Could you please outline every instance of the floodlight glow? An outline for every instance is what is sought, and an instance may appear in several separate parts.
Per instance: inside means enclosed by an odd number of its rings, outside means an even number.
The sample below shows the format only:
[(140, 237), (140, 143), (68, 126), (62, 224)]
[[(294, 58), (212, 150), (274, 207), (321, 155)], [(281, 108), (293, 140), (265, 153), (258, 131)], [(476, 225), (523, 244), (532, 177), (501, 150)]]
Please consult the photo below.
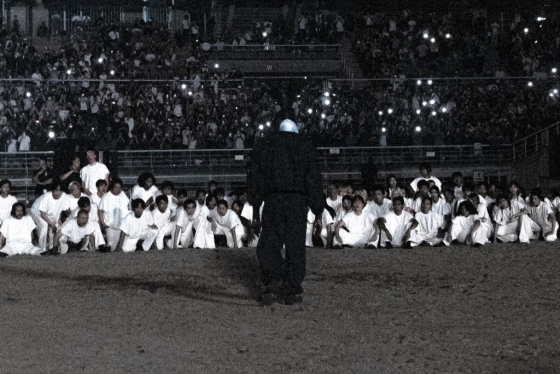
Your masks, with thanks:
[(530, 80), (530, 83), (529, 81), (527, 85), (530, 87), (534, 86), (533, 85), (533, 84)]
[(420, 132), (421, 131), (421, 127), (420, 126), (416, 126), (415, 129), (416, 132)]
[(417, 85), (421, 85), (422, 83), (422, 81), (421, 80), (417, 80)]
[(110, 72), (111, 75), (114, 75), (115, 73), (114, 69), (113, 71), (112, 69)]
[(445, 113), (447, 112), (447, 110), (444, 106), (444, 108), (442, 108), (442, 112)]
[(392, 114), (393, 112), (393, 110), (392, 109), (388, 109), (388, 114)]
[(435, 43), (436, 39), (432, 37), (431, 40), (430, 38), (431, 43)]
[(98, 60), (99, 63), (102, 63), (103, 61), (102, 57), (101, 59), (100, 57)]
[(381, 117), (383, 115), (383, 111), (379, 111), (378, 113)]
[(66, 73), (67, 73), (69, 76), (72, 72), (69, 68)]
[(54, 131), (49, 131), (48, 135), (50, 139), (51, 138), (54, 138), (55, 136), (55, 135)]
[(181, 87), (184, 91), (187, 87), (187, 85), (186, 84), (182, 84)]
[(558, 92), (558, 89), (554, 89), (553, 92), (555, 94), (559, 93)]
[(428, 80), (427, 84), (428, 82), (428, 85), (432, 85), (433, 81), (432, 80)]
[(422, 112), (421, 111), (420, 109), (417, 109), (416, 112), (418, 115)]
[(322, 119), (325, 119), (326, 117), (325, 113), (322, 113), (321, 116)]
[(424, 39), (428, 39), (429, 37), (430, 36), (426, 33), (424, 33), (423, 36)]
[(384, 127), (383, 126), (381, 130), (384, 134), (386, 132), (386, 128)]
[(551, 71), (554, 75), (557, 71), (557, 68), (552, 68)]
[(524, 32), (527, 34), (529, 31), (529, 29), (528, 28), (524, 28)]
[(190, 96), (194, 95), (193, 94), (192, 91), (189, 91), (188, 94)]
[(425, 102), (424, 100), (422, 103), (423, 106), (426, 106), (427, 104), (426, 100)]
[(435, 104), (435, 100), (433, 99), (432, 99), (429, 101), (430, 105), (434, 105)]
[(262, 37), (267, 37), (267, 33), (265, 32), (264, 31), (262, 35), (264, 36)]
[(313, 112), (313, 111), (310, 107), (308, 110), (309, 115), (310, 114), (314, 113)]
[(216, 63), (214, 66), (216, 70), (217, 69), (219, 68), (219, 64)]
[(271, 124), (268, 120), (266, 123), (267, 128), (268, 127), (272, 126), (271, 125)]
[(31, 93), (30, 92), (26, 92), (26, 97), (31, 97)]
[(432, 116), (436, 116), (437, 114), (437, 112), (435, 111), (433, 111), (431, 112)]
[(325, 105), (328, 105), (326, 106), (330, 105), (330, 100), (326, 99), (328, 100), (325, 100)]
[(330, 93), (329, 95), (329, 92), (325, 92), (324, 95), (324, 96), (329, 97)]
[(451, 34), (447, 33), (445, 36), (446, 39), (450, 39), (451, 38)]
[(259, 130), (263, 130), (264, 128), (265, 127), (261, 124), (260, 126), (259, 124)]

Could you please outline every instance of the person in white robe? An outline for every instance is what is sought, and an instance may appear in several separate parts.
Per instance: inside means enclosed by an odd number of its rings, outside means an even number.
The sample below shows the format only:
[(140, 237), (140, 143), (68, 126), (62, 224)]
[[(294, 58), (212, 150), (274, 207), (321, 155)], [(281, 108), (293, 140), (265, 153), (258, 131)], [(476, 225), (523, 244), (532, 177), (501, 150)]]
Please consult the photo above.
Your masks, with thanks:
[[(164, 238), (171, 235), (175, 233), (176, 226), (176, 222), (171, 220), (171, 209), (169, 205), (169, 200), (167, 195), (158, 195), (155, 200), (156, 208), (151, 211), (154, 223), (157, 227), (157, 236), (155, 241), (157, 250), (162, 250), (164, 247)], [(172, 248), (170, 245), (168, 248)]]
[(142, 247), (144, 251), (149, 251), (157, 235), (157, 226), (154, 225), (152, 216), (146, 206), (144, 200), (138, 198), (131, 201), (132, 211), (125, 216), (120, 228), (121, 230), (120, 236), (116, 251), (132, 252), (136, 250), (137, 243), (141, 240), (143, 240)]
[(100, 227), (106, 232), (107, 244), (110, 247), (111, 251), (115, 251), (120, 237), (120, 228), (125, 216), (129, 213), (129, 200), (123, 190), (122, 192), (123, 182), (120, 178), (114, 178), (111, 182), (109, 188), (109, 192), (104, 195), (100, 202), (98, 210)]
[[(32, 217), (26, 215), (26, 209), (24, 204), (16, 202), (12, 207), (10, 217), (4, 220), (0, 229), (0, 253), (9, 256), (20, 254), (40, 255), (45, 250), (33, 244), (33, 237), (36, 236), (36, 225)], [(5, 239), (6, 244), (3, 243)]]
[(78, 206), (78, 200), (83, 196), (87, 197), (87, 195), (83, 193), (82, 193), (81, 189), (82, 187), (80, 183), (76, 181), (72, 181), (74, 182), (71, 182), (68, 188), (69, 192), (68, 197), (70, 208), (71, 211), (77, 208)]
[(379, 187), (374, 187), (372, 190), (372, 201), (367, 204), (368, 210), (369, 208), (369, 213), (377, 217), (381, 217), (391, 211), (392, 205), (392, 201), (388, 199), (384, 198), (384, 193), (383, 188)]
[(217, 202), (217, 207), (216, 214), (211, 214), (209, 215), (212, 232), (216, 235), (224, 235), (226, 238), (228, 248), (239, 248), (243, 247), (242, 239), (244, 235), (244, 228), (240, 219), (234, 211), (228, 209), (228, 204), (226, 200), (222, 199)]
[(477, 213), (481, 223), (481, 229), (484, 233), (488, 240), (487, 243), (492, 236), (494, 228), (488, 211), (488, 207), (483, 203), (481, 201), (481, 195), (473, 193), (467, 197), (473, 204), (477, 209)]
[(5, 220), (11, 217), (12, 207), (13, 209), (13, 204), (17, 203), (17, 198), (9, 194), (11, 187), (11, 181), (7, 179), (0, 180), (0, 224)]
[(335, 228), (335, 238), (336, 242), (332, 246), (336, 248), (344, 245), (356, 248), (364, 247), (375, 248), (379, 237), (374, 224), (376, 217), (364, 210), (364, 199), (359, 195), (355, 195), (352, 201), (353, 211), (345, 215)]
[(184, 248), (188, 248), (194, 244), (194, 230), (198, 226), (200, 219), (200, 210), (195, 201), (196, 200), (188, 199), (183, 203), (183, 207), (178, 208), (177, 212), (176, 227), (173, 239), (173, 249)]
[(530, 200), (531, 198), (531, 204), (528, 209), (529, 215), (533, 222), (539, 227), (538, 232), (534, 232), (530, 239), (538, 239), (541, 234), (543, 239), (548, 242), (555, 241), (557, 238), (557, 233), (558, 227), (555, 215), (550, 206), (544, 201), (544, 197), (542, 191), (536, 188), (531, 191)]
[(342, 203), (341, 208), (334, 218), (334, 226), (332, 227), (336, 227), (336, 226), (346, 214), (352, 211), (352, 196), (348, 195), (344, 195), (342, 199)]
[(488, 239), (485, 228), (481, 224), (477, 209), (473, 203), (469, 200), (464, 200), (459, 207), (460, 215), (456, 216), (452, 221), (450, 229), (443, 241), (445, 245), (449, 245), (454, 241), (468, 245), (473, 245), (476, 247), (480, 247), (487, 243)]
[(511, 200), (504, 195), (500, 195), (496, 200), (496, 204), (494, 208), (493, 215), (495, 225), (494, 227), (495, 237), (494, 241), (500, 240), (502, 242), (513, 242), (519, 239), (520, 243), (529, 243), (530, 238), (533, 234), (533, 225), (532, 220), (527, 216), (528, 212), (524, 204), (516, 199)]
[(414, 219), (410, 227), (405, 235), (406, 242), (403, 246), (403, 248), (412, 248), (425, 243), (434, 246), (438, 245), (441, 243), (443, 236), (441, 229), (443, 222), (443, 217), (440, 215), (432, 211), (432, 201), (430, 197), (424, 197), (421, 204), (421, 210), (415, 214)]
[(42, 198), (38, 207), (39, 213), (39, 217), (34, 217), (37, 226), (39, 237), (39, 247), (45, 250), (52, 248), (54, 237), (56, 235), (57, 229), (61, 226), (61, 222), (59, 221), (61, 213), (65, 211), (70, 213), (70, 202), (67, 194), (63, 192), (60, 182), (55, 181), (53, 185), (53, 191), (45, 193)]
[(156, 178), (150, 172), (145, 172), (140, 175), (137, 179), (137, 184), (132, 188), (130, 200), (133, 200), (139, 198), (145, 202), (147, 207), (149, 207), (154, 203), (157, 196), (161, 194), (160, 190), (156, 186)]
[(210, 215), (217, 215), (216, 209), (217, 203), (217, 198), (213, 195), (208, 195), (206, 198), (206, 204), (200, 207), (199, 217), (199, 221), (198, 225), (195, 229), (196, 231), (195, 233), (193, 247), (196, 248), (205, 248), (212, 249), (216, 248), (215, 245), (214, 235), (211, 223), (213, 219)]
[(342, 196), (338, 194), (338, 186), (334, 184), (329, 184), (327, 188), (327, 192), (326, 203), (329, 206), (334, 209), (335, 213), (337, 213), (340, 211), (342, 203)]
[(78, 251), (87, 251), (92, 252), (96, 251), (98, 246), (105, 245), (105, 242), (98, 223), (89, 220), (89, 212), (82, 208), (78, 213), (76, 218), (68, 218), (58, 231), (54, 241), (54, 245), (52, 250), (55, 255), (60, 251), (60, 254), (64, 254), (68, 252), (70, 247), (74, 247)]
[(429, 181), (433, 181), (438, 188), (441, 189), (441, 185), (442, 185), (441, 181), (436, 177), (431, 175), (431, 168), (430, 164), (422, 163), (419, 168), (421, 175), (410, 183), (410, 186), (413, 188), (414, 192), (418, 192), (418, 182), (421, 180)]
[(411, 213), (404, 211), (404, 198), (400, 196), (393, 197), (392, 206), (392, 210), (387, 213), (382, 217), (378, 218), (378, 226), (380, 230), (381, 239), (380, 240), (380, 246), (388, 248), (397, 247), (401, 247), (404, 243), (404, 236), (411, 224), (414, 217)]
[[(306, 247), (313, 247), (313, 237), (314, 235), (321, 238), (324, 247), (330, 248), (332, 246), (334, 231), (333, 227), (334, 223), (334, 219), (333, 217), (327, 208), (324, 208), (322, 214), (321, 221), (321, 225), (315, 225), (316, 221), (315, 216), (309, 208), (307, 218), (306, 241)], [(334, 212), (333, 208), (330, 209)]]

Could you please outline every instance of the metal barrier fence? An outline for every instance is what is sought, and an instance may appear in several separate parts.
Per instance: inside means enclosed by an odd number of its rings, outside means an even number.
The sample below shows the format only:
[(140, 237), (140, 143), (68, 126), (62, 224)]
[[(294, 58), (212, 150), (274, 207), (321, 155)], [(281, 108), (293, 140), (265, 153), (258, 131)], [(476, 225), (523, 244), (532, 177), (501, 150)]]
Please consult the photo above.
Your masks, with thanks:
[(556, 137), (560, 136), (560, 121), (531, 135), (519, 140), (512, 144), (512, 157), (513, 161), (519, 160), (537, 152), (544, 148), (549, 147), (551, 137)]
[[(430, 163), (434, 168), (443, 167), (464, 167), (473, 168), (483, 166), (509, 167), (512, 160), (511, 145), (498, 146), (476, 145), (456, 146), (389, 147), (364, 147), (322, 148), (318, 149), (320, 167), (324, 175), (345, 173), (359, 171), (360, 167), (371, 159), (380, 168), (387, 170), (396, 170), (409, 169), (416, 175), (418, 165), (423, 162)], [(120, 176), (134, 178), (147, 170), (156, 176), (175, 176), (179, 180), (186, 182), (202, 177), (209, 179), (222, 176), (236, 177), (245, 176), (249, 150), (210, 149), (206, 150), (174, 150), (118, 151), (118, 170)], [(45, 155), (51, 160), (54, 152), (26, 152), (12, 153), (0, 152), (0, 174), (2, 178), (20, 180), (22, 184), (29, 184), (34, 171), (37, 167), (39, 155)]]

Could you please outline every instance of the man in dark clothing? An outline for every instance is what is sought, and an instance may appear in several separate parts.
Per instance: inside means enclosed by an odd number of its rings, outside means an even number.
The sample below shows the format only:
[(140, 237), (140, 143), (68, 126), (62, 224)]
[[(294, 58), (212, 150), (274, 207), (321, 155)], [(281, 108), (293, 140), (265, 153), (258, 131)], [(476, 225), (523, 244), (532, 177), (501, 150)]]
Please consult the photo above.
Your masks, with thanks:
[[(315, 148), (300, 137), (295, 123), (290, 120), (283, 120), (278, 131), (268, 134), (254, 146), (251, 156), (251, 163), (247, 178), (248, 199), (253, 208), (253, 221), (259, 223), (259, 207), (264, 200), (262, 231), (257, 248), (262, 283), (267, 287), (262, 296), (262, 303), (269, 306), (282, 295), (286, 304), (290, 305), (303, 301), (301, 284), (305, 276), (306, 266), (305, 244), (307, 207), (309, 206), (320, 224), (325, 202)], [(281, 255), (284, 244), (286, 249), (285, 260)]]

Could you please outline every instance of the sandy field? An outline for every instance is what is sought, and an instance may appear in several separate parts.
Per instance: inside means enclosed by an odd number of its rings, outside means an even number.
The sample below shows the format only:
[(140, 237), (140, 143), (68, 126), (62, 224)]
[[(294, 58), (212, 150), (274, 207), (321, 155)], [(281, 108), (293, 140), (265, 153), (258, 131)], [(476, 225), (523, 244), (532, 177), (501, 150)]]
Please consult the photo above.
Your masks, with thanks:
[(259, 292), (257, 260), (252, 249), (231, 250), (227, 249), (96, 254), (86, 253), (44, 257), (23, 256), (0, 259), (0, 373), (525, 373), (560, 373), (560, 244), (539, 242), (528, 245), (491, 244), (481, 249), (464, 247), (375, 250), (358, 249), (328, 250), (314, 248), (308, 250), (308, 269), (303, 303), (295, 306), (277, 304), (264, 308), (255, 301)]

